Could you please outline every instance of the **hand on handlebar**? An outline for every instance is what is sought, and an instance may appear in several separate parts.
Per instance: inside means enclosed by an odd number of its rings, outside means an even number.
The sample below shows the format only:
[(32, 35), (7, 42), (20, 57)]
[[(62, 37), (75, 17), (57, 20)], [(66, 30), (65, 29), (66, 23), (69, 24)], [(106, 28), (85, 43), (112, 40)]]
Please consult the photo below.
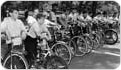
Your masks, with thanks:
[(6, 40), (6, 38), (5, 34), (1, 34), (1, 40)]
[(61, 25), (57, 25), (53, 27), (55, 31), (56, 30), (59, 30), (61, 27)]

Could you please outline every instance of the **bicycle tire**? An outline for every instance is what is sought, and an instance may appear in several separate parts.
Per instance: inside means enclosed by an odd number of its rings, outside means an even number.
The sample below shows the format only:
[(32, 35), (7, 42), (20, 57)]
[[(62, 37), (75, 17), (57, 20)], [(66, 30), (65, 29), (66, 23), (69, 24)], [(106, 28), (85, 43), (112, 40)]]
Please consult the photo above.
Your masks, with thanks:
[(76, 49), (77, 51), (76, 46), (76, 45), (74, 41), (72, 40), (69, 41), (69, 46), (71, 49), (72, 57), (74, 57), (76, 53)]
[[(118, 39), (118, 35), (116, 31), (112, 30), (106, 30), (105, 33), (105, 43), (111, 45), (115, 44), (116, 42), (117, 44)], [(116, 38), (116, 40), (112, 42), (108, 41), (106, 38), (106, 34), (108, 34), (108, 32), (113, 32), (115, 34)]]
[[(63, 65), (65, 66), (62, 68), (59, 69), (63, 69), (68, 69), (68, 66), (66, 62), (65, 63), (65, 59), (64, 61), (61, 57), (57, 56), (50, 56), (49, 59), (48, 58), (44, 65), (46, 69), (58, 69), (60, 68), (49, 68), (48, 65), (52, 65), (55, 66), (51, 63), (53, 63), (53, 60), (57, 61)], [(61, 65), (61, 67), (62, 67), (62, 66)]]
[(5, 65), (7, 62), (10, 57), (11, 59), (11, 55), (13, 58), (13, 56), (17, 56), (17, 57), (21, 58), (25, 65), (25, 69), (28, 69), (29, 66), (27, 61), (23, 55), (19, 54), (8, 54), (4, 60), (3, 61), (3, 67), (5, 67)]
[[(61, 45), (66, 46), (64, 47), (68, 50), (69, 58), (67, 62), (68, 66), (70, 64), (72, 57), (72, 55), (70, 49), (65, 43), (61, 42), (58, 42), (54, 44), (51, 49), (57, 54), (55, 55), (58, 55), (57, 52), (55, 52), (54, 48), (55, 50), (58, 46), (56, 45)], [(60, 48), (60, 47), (59, 46), (59, 48)], [(60, 55), (60, 57), (61, 57), (61, 56)], [(63, 58), (63, 57), (62, 56), (62, 58)], [(66, 62), (66, 59), (65, 60)]]
[(93, 34), (94, 38), (93, 40), (92, 38), (93, 42), (93, 48), (92, 49), (94, 50), (98, 48), (100, 43), (99, 42), (99, 41), (96, 34)]
[[(86, 51), (84, 52), (81, 51), (82, 54), (77, 54), (77, 52), (76, 52), (75, 56), (81, 56), (85, 55), (87, 50), (87, 43), (83, 36), (76, 36), (71, 39), (76, 43), (74, 44), (76, 44), (76, 48), (78, 48), (78, 46), (76, 42), (73, 40), (75, 39), (79, 39), (80, 38), (84, 41), (85, 45), (85, 49)], [(75, 50), (77, 51), (77, 49)]]
[(92, 50), (93, 45), (94, 46), (93, 42), (90, 36), (86, 35), (83, 36), (87, 43), (87, 47), (88, 51), (85, 53), (90, 53)]

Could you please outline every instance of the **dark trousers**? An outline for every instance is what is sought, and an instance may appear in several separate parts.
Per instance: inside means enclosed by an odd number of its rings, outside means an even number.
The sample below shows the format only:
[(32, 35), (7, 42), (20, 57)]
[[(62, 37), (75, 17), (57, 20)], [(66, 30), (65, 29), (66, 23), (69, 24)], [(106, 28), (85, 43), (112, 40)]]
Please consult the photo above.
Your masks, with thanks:
[(33, 38), (29, 36), (28, 35), (24, 42), (25, 48), (25, 49), (27, 52), (27, 58), (30, 60), (34, 60), (34, 59), (37, 54), (37, 47), (36, 49), (37, 45), (37, 39), (35, 38)]

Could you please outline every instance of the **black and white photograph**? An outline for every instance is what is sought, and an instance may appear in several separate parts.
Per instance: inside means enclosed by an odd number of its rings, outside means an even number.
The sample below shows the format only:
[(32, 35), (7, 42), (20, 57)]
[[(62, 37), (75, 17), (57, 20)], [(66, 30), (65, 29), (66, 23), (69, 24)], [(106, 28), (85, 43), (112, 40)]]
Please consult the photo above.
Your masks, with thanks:
[(6, 69), (99, 69), (115, 69), (119, 67), (120, 65), (120, 18), (119, 20), (120, 14), (120, 6), (118, 2), (114, 1), (100, 1), (80, 1), (82, 0), (74, 1), (75, 0), (69, 1), (59, 1), (61, 0), (53, 1), (54, 0), (48, 1), (44, 1), (38, 0), (39, 1), (30, 0), (32, 1), (27, 0), (23, 1), (21, 0), (16, 1), (12, 1), (8, 0), (10, 1), (5, 1), (1, 6), (1, 21), (0, 25), (1, 37), (1, 56), (0, 54), (1, 60), (1, 66)]

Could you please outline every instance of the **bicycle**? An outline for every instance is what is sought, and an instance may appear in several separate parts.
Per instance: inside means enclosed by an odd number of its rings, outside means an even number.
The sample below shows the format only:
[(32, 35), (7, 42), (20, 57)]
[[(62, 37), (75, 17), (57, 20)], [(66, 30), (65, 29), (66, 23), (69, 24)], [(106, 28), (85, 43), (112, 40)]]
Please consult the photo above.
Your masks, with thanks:
[[(25, 50), (23, 44), (19, 45), (15, 46), (17, 45), (13, 45), (13, 42), (10, 47), (11, 50), (9, 52), (3, 59), (3, 66), (8, 69), (28, 69), (29, 66), (27, 61), (25, 57), (25, 53), (26, 55)], [(12, 39), (14, 39), (13, 37)]]
[[(46, 43), (46, 48), (42, 49), (42, 44), (41, 43), (42, 39), (38, 39), (37, 43), (38, 41), (37, 52), (37, 56), (35, 58), (34, 64), (36, 69), (39, 69), (43, 67), (43, 68), (48, 69), (67, 69), (68, 67), (66, 63), (61, 57), (57, 56), (49, 46), (47, 42)], [(61, 66), (58, 66), (59, 65)]]
[(100, 30), (99, 32), (102, 34), (103, 34), (104, 45), (105, 44), (107, 44), (112, 45), (116, 43), (117, 43), (118, 39), (118, 35), (116, 30), (114, 29), (113, 28), (113, 24), (105, 22), (100, 22), (99, 26)]
[(71, 41), (70, 39), (69, 44), (70, 48), (72, 44), (73, 46), (73, 51), (75, 56), (82, 56), (86, 54), (87, 52), (87, 47), (88, 49), (87, 45), (87, 42), (84, 38), (84, 34), (81, 35), (82, 30), (79, 24), (79, 22), (75, 22), (77, 21), (73, 22), (69, 22), (70, 26), (70, 27)]
[(53, 30), (52, 34), (51, 32), (52, 37), (52, 39), (53, 40), (49, 41), (49, 46), (51, 46), (51, 48), (54, 52), (55, 54), (56, 52), (56, 55), (61, 57), (65, 60), (68, 65), (70, 64), (72, 56), (70, 49), (67, 44), (67, 43), (62, 40), (63, 37), (61, 36), (63, 36), (61, 32), (59, 31), (58, 30), (55, 26), (54, 28), (52, 27), (51, 26), (51, 31)]

